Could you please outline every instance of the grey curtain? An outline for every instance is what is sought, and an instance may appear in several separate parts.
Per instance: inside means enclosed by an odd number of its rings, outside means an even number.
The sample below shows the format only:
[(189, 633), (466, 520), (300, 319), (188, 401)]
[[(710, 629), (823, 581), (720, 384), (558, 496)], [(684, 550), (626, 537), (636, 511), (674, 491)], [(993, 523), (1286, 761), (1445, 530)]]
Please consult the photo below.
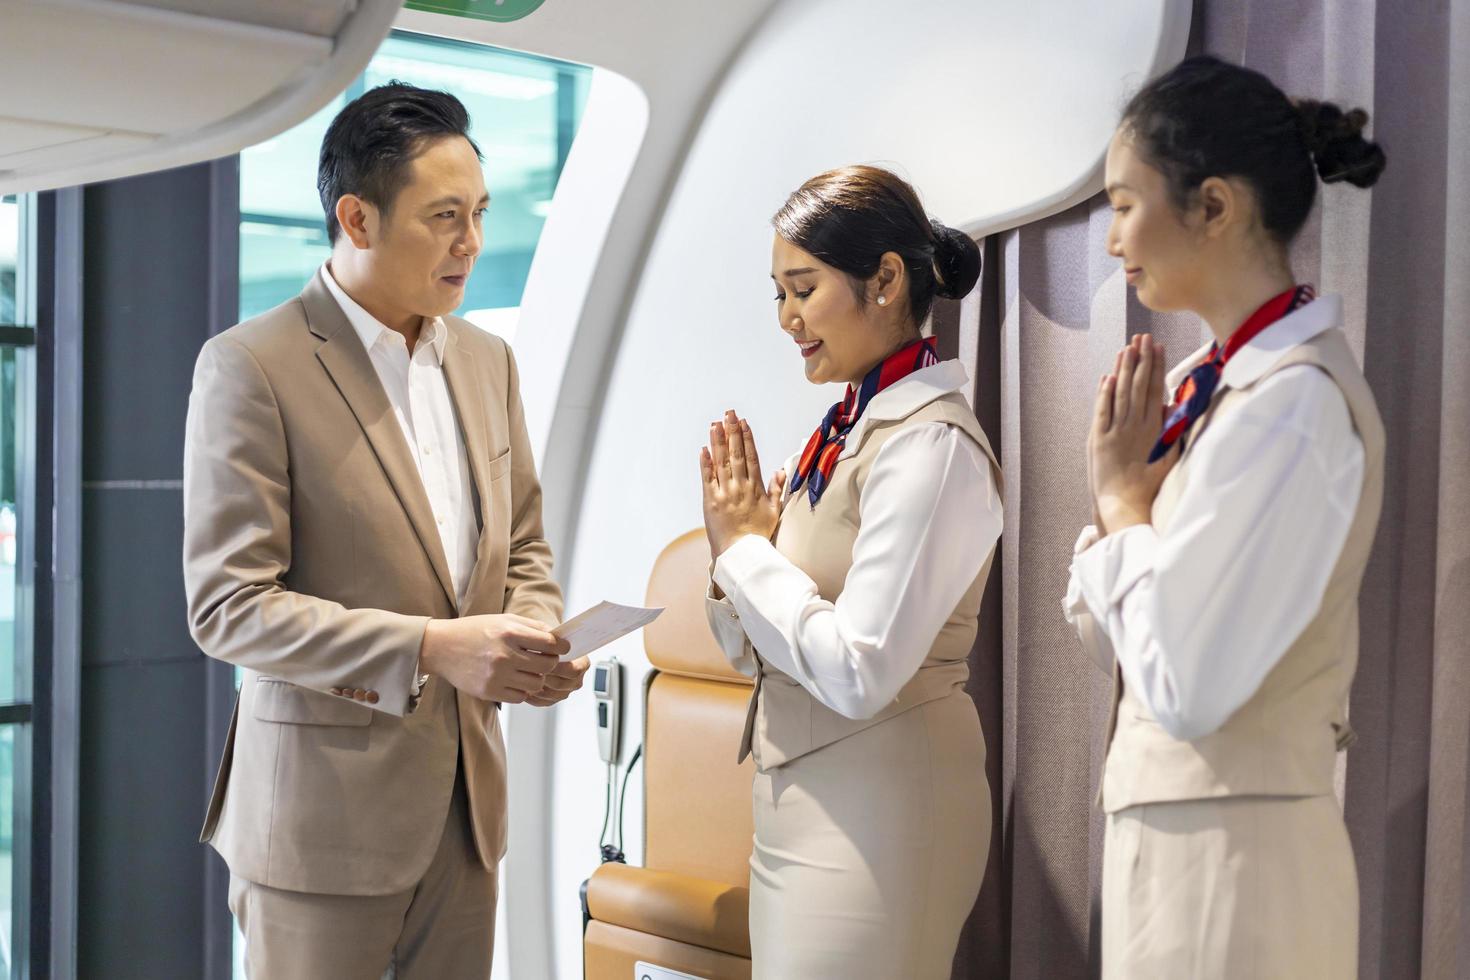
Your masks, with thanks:
[[(1470, 0), (1207, 0), (1197, 3), (1191, 47), (1265, 71), (1290, 94), (1364, 106), (1390, 165), (1373, 192), (1330, 186), (1292, 253), (1297, 277), (1344, 297), (1349, 334), (1374, 389), (1388, 429), (1388, 489), (1375, 554), (1363, 587), (1361, 660), (1349, 710), (1360, 740), (1339, 762), (1339, 790), (1357, 856), (1361, 897), (1360, 967), (1363, 978), (1470, 977), (1470, 575), (1470, 104)], [(987, 734), (996, 810), (989, 875), (956, 956), (955, 978), (1071, 978), (1097, 974), (1101, 814), (1091, 805), (1100, 769), (1108, 680), (1083, 656), (1060, 614), (1072, 544), (1087, 517), (1083, 447), (1092, 394), (1114, 351), (1136, 332), (1153, 332), (1176, 360), (1208, 339), (1195, 317), (1154, 315), (1136, 303), (1103, 245), (1110, 212), (1103, 198), (985, 242), (986, 269), (978, 299), (936, 311), (941, 346), (974, 364), (977, 413), (999, 447), (1007, 481), (1007, 523), (972, 662), (971, 688)]]

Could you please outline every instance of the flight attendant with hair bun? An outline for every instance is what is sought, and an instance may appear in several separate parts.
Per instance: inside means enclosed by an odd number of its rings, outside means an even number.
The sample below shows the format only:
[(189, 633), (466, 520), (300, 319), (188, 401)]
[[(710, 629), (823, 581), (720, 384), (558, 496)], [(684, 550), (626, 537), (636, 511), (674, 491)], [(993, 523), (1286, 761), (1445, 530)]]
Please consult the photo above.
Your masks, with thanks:
[(1346, 709), (1358, 653), (1358, 593), (1379, 518), (1384, 480), (1384, 430), (1372, 395), (1342, 329), (1342, 303), (1295, 279), (1287, 247), (1309, 216), (1319, 179), (1369, 187), (1385, 166), (1384, 153), (1361, 134), (1367, 114), (1317, 102), (1294, 102), (1257, 72), (1209, 58), (1191, 58), (1142, 89), (1126, 108), (1105, 161), (1107, 189), (1115, 214), (1107, 243), (1147, 308), (1197, 312), (1216, 339), (1166, 374), (1163, 350), (1146, 335), (1133, 338), (1098, 387), (1088, 447), (1095, 522), (1078, 540), (1065, 607), (1089, 651), (1115, 679), (1100, 797), (1106, 818), (1102, 895), (1102, 973), (1105, 978), (1355, 978), (1359, 896), (1353, 854), (1333, 785), (1337, 754), (1353, 740)]
[(809, 382), (848, 384), (800, 453), (765, 487), (750, 426), (732, 412), (710, 426), (710, 448), (700, 451), (705, 520), (715, 561), (707, 612), (728, 659), (756, 681), (740, 757), (755, 756), (750, 915), (753, 975), (758, 978), (949, 978), (958, 937), (980, 889), (988, 852), (991, 804), (977, 710), (964, 688), (982, 593), (1001, 526), (1001, 478), (995, 457), (963, 394), (969, 379), (957, 360), (939, 360), (921, 330), (936, 296), (963, 297), (979, 279), (980, 255), (973, 240), (928, 218), (911, 187), (888, 170), (851, 166), (814, 177), (793, 193), (776, 216), (772, 271), (780, 326), (794, 341)]

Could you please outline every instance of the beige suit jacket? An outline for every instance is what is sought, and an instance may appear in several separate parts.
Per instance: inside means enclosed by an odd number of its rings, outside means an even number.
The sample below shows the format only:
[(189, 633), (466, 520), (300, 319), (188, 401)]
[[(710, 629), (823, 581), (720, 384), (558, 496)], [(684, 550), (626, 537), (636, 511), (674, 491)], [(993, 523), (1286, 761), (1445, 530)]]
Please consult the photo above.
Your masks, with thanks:
[[(454, 588), (428, 500), (410, 451), (362, 342), (318, 277), (298, 297), (208, 341), (197, 360), (186, 428), (184, 570), (191, 633), (205, 654), (243, 668), (243, 682), (201, 839), (212, 843), (236, 875), (270, 887), (330, 894), (386, 894), (410, 888), (428, 867), (444, 824), (457, 765), (463, 765), (477, 854), (492, 869), (505, 849), (506, 766), (497, 705), (466, 696), (435, 677), (414, 706), (409, 695), (428, 619), (507, 612), (555, 624), (563, 609), (541, 520), (541, 496), (522, 413), (515, 362), (505, 342), (451, 316), (443, 369), (464, 436), (481, 527), (477, 556), (462, 609), (456, 609)], [(328, 694), (332, 687), (362, 688), (378, 694), (371, 706)]]

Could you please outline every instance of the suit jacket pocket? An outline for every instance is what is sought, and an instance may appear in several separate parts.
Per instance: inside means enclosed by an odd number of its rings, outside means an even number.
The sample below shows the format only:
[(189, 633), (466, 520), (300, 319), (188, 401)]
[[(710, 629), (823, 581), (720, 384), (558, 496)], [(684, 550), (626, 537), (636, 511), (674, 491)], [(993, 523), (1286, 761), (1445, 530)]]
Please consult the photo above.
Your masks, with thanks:
[(503, 452), (489, 461), (488, 466), (488, 479), (492, 482), (502, 477), (510, 471), (512, 460), (512, 450), (508, 448)]
[(373, 709), (339, 697), (310, 690), (275, 678), (258, 677), (255, 685), (253, 715), (258, 720), (279, 723), (366, 727), (372, 722)]

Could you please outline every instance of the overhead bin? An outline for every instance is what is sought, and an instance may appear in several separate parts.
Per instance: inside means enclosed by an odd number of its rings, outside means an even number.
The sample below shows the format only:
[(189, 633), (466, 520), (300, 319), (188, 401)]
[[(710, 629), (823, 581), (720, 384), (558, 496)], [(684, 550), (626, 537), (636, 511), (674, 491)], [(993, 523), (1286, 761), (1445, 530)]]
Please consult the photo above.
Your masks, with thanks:
[(328, 103), (362, 70), (389, 30), (402, 0), (0, 0), (0, 194), (40, 190), (170, 168), (226, 155), (285, 131)]

